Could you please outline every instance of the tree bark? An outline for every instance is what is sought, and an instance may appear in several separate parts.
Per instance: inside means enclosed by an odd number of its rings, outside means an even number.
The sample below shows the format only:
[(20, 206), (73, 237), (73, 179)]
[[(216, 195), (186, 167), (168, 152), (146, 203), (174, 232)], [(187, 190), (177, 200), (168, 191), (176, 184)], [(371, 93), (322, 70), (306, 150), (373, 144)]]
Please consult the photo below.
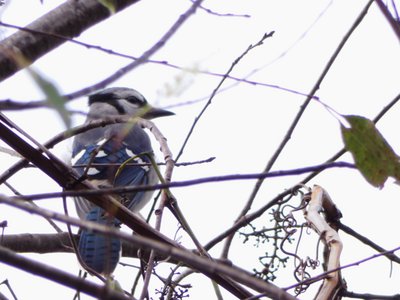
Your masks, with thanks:
[[(110, 10), (103, 5), (97, 0), (69, 0), (14, 34), (0, 42), (0, 82), (13, 75), (21, 69), (33, 63), (39, 58), (57, 47), (69, 39), (79, 36), (82, 32), (101, 21), (107, 19), (111, 14)], [(118, 12), (140, 0), (114, 0), (115, 11)], [(20, 63), (23, 59), (24, 63)]]
[[(68, 232), (60, 232), (62, 233), (46, 234), (30, 233), (7, 235), (3, 235), (0, 239), (0, 245), (15, 252), (22, 253), (38, 253), (42, 254), (49, 253), (73, 253), (73, 247)], [(149, 255), (149, 251), (141, 249), (138, 246), (122, 240), (122, 257), (131, 257), (138, 258), (138, 250), (142, 251), (141, 255), (145, 257)], [(77, 244), (80, 238), (74, 233), (73, 237)], [(167, 258), (167, 257), (160, 256), (156, 259), (163, 260)], [(176, 263), (176, 261), (170, 258), (168, 262)]]

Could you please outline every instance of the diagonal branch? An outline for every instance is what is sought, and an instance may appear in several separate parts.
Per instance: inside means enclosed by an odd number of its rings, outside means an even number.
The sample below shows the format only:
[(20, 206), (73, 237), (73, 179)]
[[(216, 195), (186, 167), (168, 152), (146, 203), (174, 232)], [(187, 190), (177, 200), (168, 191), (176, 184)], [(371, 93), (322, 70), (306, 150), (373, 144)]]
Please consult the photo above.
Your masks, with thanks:
[[(328, 73), (339, 54), (355, 30), (364, 18), (368, 11), (374, 0), (370, 0), (366, 5), (342, 40), (330, 58), (310, 92), (298, 111), (287, 132), (280, 144), (273, 155), (269, 160), (262, 173), (266, 173), (270, 171), (283, 150), (291, 138), (292, 135), (309, 104), (318, 90), (325, 77)], [(236, 220), (235, 223), (240, 222), (243, 217), (248, 213), (265, 179), (260, 178), (256, 183), (245, 206), (243, 208)], [(229, 249), (234, 236), (232, 233), (226, 240), (223, 252), (223, 257), (228, 257)]]
[[(363, 10), (357, 18), (354, 23), (346, 34), (329, 60), (326, 65), (321, 74), (317, 80), (309, 94), (309, 95), (301, 106), (300, 109), (294, 119), (281, 143), (274, 154), (269, 161), (265, 167), (264, 172), (268, 172), (273, 166), (276, 161), (284, 148), (289, 141), (302, 116), (313, 97), (320, 87), (321, 84), (341, 51), (352, 34), (367, 14), (369, 8), (372, 4), (374, 0), (370, 0), (366, 5)], [(263, 179), (260, 179), (256, 184), (249, 198), (248, 205), (244, 208), (239, 217), (238, 220), (248, 212), (263, 182)]]
[(209, 98), (209, 99), (195, 119), (178, 153), (176, 157), (176, 162), (182, 156), (188, 142), (197, 124), (207, 109), (211, 104), (215, 96), (227, 78), (228, 78), (235, 67), (251, 50), (263, 44), (266, 39), (272, 37), (274, 33), (274, 30), (269, 33), (265, 33), (261, 39), (254, 45), (250, 45), (244, 52), (235, 59), (231, 65), (228, 70), (223, 76), (216, 87), (213, 91)]
[(375, 0), (375, 2), (379, 8), (389, 24), (392, 28), (399, 41), (400, 41), (400, 20), (396, 20), (391, 14), (388, 8), (383, 2), (382, 0)]
[[(23, 67), (14, 60), (15, 55), (22, 55), (26, 61), (32, 63), (42, 56), (64, 43), (65, 39), (56, 36), (64, 36), (68, 38), (76, 37), (84, 31), (94, 25), (108, 18), (111, 14), (109, 10), (97, 0), (69, 0), (27, 26), (27, 28), (33, 31), (19, 31), (0, 42), (0, 81), (10, 77)], [(137, 0), (119, 0), (113, 1), (116, 13), (139, 1)]]
[(131, 297), (128, 297), (123, 294), (109, 289), (105, 291), (103, 286), (94, 283), (79, 277), (69, 274), (69, 273), (46, 264), (27, 258), (1, 246), (0, 247), (0, 261), (6, 264), (19, 269), (45, 278), (80, 291), (100, 299), (106, 293), (110, 298), (123, 300), (132, 299)]

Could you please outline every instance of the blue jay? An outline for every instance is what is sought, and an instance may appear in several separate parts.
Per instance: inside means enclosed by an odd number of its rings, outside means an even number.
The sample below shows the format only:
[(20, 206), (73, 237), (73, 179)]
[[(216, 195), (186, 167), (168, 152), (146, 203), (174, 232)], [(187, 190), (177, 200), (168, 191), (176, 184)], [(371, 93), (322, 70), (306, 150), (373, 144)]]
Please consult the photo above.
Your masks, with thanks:
[[(153, 155), (150, 139), (146, 132), (137, 124), (114, 124), (103, 127), (95, 128), (76, 136), (73, 143), (72, 156), (72, 164), (79, 175), (88, 178), (92, 184), (100, 188), (156, 184), (159, 181), (147, 155)], [(171, 112), (150, 106), (142, 94), (133, 89), (116, 87), (107, 89), (89, 96), (89, 112), (85, 123), (106, 117), (115, 116), (136, 116), (148, 119), (164, 116), (174, 115)], [(108, 275), (113, 272), (118, 262), (121, 248), (120, 239), (108, 237), (86, 230), (82, 230), (80, 237), (78, 248), (81, 258), (88, 267), (101, 274)], [(119, 228), (119, 221), (99, 207), (81, 197), (76, 197), (75, 204), (78, 215), (82, 219), (112, 226)], [(117, 200), (133, 212), (137, 212), (144, 207), (151, 197), (152, 191), (136, 192), (116, 195)], [(129, 163), (120, 168), (122, 163), (129, 161)]]

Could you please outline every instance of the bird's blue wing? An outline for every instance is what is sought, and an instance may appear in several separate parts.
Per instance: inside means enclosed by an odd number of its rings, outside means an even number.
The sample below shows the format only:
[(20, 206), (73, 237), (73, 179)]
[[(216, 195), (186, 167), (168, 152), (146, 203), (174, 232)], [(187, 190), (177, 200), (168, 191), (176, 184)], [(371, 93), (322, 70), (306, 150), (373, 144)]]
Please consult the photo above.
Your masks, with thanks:
[[(130, 186), (147, 185), (149, 182), (149, 173), (151, 168), (148, 156), (141, 153), (135, 153), (133, 148), (126, 144), (115, 139), (103, 140), (95, 144), (89, 145), (75, 155), (74, 169), (81, 175), (86, 174), (89, 180), (96, 180), (108, 182), (108, 186), (120, 187), (125, 186)], [(121, 203), (131, 210), (135, 210), (135, 208), (143, 198), (144, 192), (140, 191), (137, 192), (122, 194), (120, 198)]]
[[(149, 177), (150, 167), (148, 158), (144, 155), (139, 155), (130, 160), (126, 165), (122, 166), (115, 178), (114, 186), (134, 186), (147, 185), (149, 182)], [(136, 211), (135, 206), (141, 206), (140, 203), (142, 201), (146, 201), (144, 196), (145, 192), (143, 191), (134, 191), (136, 192), (121, 194), (121, 201), (129, 210)]]

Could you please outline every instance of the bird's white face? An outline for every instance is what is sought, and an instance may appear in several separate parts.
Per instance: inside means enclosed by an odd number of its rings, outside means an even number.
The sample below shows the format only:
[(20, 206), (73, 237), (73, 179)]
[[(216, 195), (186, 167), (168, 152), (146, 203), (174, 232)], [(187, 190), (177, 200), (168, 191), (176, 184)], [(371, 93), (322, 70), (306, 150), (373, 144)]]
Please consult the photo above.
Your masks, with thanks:
[(135, 96), (128, 96), (130, 97), (123, 98), (116, 100), (116, 101), (120, 107), (124, 110), (123, 114), (130, 115), (137, 115), (139, 116), (144, 113), (151, 108), (151, 107), (144, 98), (142, 99), (138, 98)]
[(135, 105), (143, 105), (147, 104), (147, 102), (145, 98), (142, 94), (137, 91), (133, 89), (123, 88), (112, 88), (105, 91), (111, 90), (115, 97), (119, 99), (124, 99), (131, 103)]
[[(95, 94), (91, 95), (89, 98), (89, 103), (91, 110), (90, 114), (94, 117), (103, 117), (111, 114), (128, 115), (140, 115), (146, 112), (146, 110), (151, 109), (143, 95), (133, 89), (125, 88), (110, 88)], [(96, 112), (96, 116), (94, 116), (93, 112)]]
[(136, 112), (141, 109), (145, 109), (148, 105), (147, 101), (143, 95), (137, 91), (133, 89), (123, 88), (113, 88), (116, 89), (112, 91), (113, 97), (126, 111), (129, 115), (131, 111), (132, 112)]

